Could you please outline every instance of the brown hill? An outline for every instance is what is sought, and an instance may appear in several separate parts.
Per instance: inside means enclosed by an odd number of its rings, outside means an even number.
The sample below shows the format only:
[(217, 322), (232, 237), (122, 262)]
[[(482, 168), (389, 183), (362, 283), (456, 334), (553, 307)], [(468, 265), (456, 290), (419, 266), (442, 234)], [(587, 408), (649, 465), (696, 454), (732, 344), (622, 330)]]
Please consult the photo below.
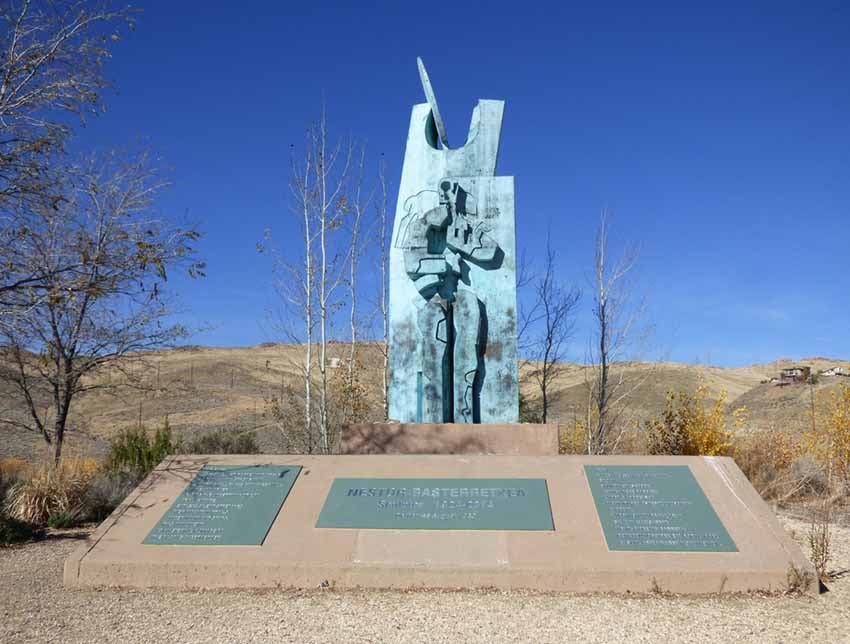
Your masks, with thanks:
[[(98, 454), (105, 449), (106, 441), (118, 431), (141, 423), (150, 429), (160, 425), (166, 416), (177, 434), (184, 437), (225, 427), (255, 432), (263, 451), (278, 452), (283, 444), (279, 431), (266, 415), (266, 401), (289, 385), (300, 391), (298, 362), (303, 360), (303, 346), (272, 343), (242, 348), (186, 347), (149, 354), (143, 364), (132, 367), (145, 385), (145, 390), (125, 389), (116, 394), (97, 391), (80, 397), (71, 416), (68, 443), (70, 450)], [(725, 368), (668, 362), (627, 362), (614, 365), (614, 378), (623, 378), (629, 397), (630, 417), (639, 421), (661, 411), (668, 389), (692, 391), (703, 381), (715, 396), (725, 390), (730, 409), (746, 404), (750, 417), (750, 426), (760, 428), (800, 428), (806, 420), (810, 402), (808, 386), (800, 385), (777, 387), (763, 383), (792, 361), (781, 360), (770, 363), (737, 368)], [(553, 413), (555, 419), (566, 423), (581, 415), (586, 403), (588, 370), (580, 364), (567, 364), (555, 387)], [(380, 418), (381, 347), (376, 343), (367, 343), (359, 346), (360, 381), (366, 386), (374, 420)], [(40, 436), (0, 426), (0, 457), (37, 455), (44, 451)], [(339, 367), (328, 369), (332, 381), (345, 367), (349, 346), (331, 343), (328, 355), (339, 360)], [(834, 366), (848, 366), (845, 361), (816, 358), (794, 362), (811, 366), (814, 372)], [(529, 398), (536, 396), (533, 382), (524, 377), (523, 392)], [(818, 388), (829, 387), (846, 378), (822, 378)], [(117, 373), (102, 375), (103, 379), (118, 378)], [(7, 401), (8, 392), (0, 392)]]

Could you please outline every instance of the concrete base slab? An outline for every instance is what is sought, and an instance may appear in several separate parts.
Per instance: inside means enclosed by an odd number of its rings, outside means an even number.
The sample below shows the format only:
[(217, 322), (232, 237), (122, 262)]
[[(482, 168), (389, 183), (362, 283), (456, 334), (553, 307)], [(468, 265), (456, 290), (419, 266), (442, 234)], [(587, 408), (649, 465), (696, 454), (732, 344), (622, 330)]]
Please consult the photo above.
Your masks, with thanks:
[[(700, 594), (755, 591), (782, 592), (802, 579), (810, 579), (809, 592), (818, 592), (812, 567), (731, 459), (707, 457), (454, 456), (297, 456), (181, 456), (168, 459), (122, 504), (66, 562), (63, 578), (69, 587), (268, 588), (363, 587), (408, 589), (417, 587), (531, 589), (542, 591), (638, 593), (659, 592)], [(423, 530), (315, 528), (317, 520), (335, 477), (408, 478), (545, 478), (555, 530)], [(687, 465), (738, 550), (734, 552), (657, 552), (609, 550), (584, 465)], [(301, 465), (301, 471), (261, 546), (186, 545), (145, 545), (143, 540), (205, 463), (227, 465)]]
[(540, 424), (447, 424), (385, 423), (363, 423), (344, 426), (340, 438), (340, 451), (344, 454), (504, 454), (527, 455), (557, 455), (559, 451), (558, 423)]

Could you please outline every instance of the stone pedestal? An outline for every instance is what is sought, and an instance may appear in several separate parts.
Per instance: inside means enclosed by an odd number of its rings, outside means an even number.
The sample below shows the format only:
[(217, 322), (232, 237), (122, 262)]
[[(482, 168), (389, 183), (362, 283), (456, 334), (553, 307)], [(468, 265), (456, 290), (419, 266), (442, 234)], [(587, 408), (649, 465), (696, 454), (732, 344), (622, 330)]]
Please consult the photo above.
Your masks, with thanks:
[[(708, 457), (606, 457), (485, 455), (268, 456), (174, 456), (161, 465), (65, 563), (64, 582), (71, 587), (266, 588), (491, 588), (582, 593), (720, 593), (804, 589), (817, 594), (814, 569), (731, 459)], [(228, 536), (228, 526), (243, 523), (242, 497), (269, 510), (270, 524), (256, 526), (257, 546)], [(216, 489), (227, 468), (235, 468), (231, 483)], [(216, 476), (190, 488), (201, 471), (213, 472)]]
[(404, 423), (365, 423), (345, 426), (342, 431), (340, 441), (341, 454), (469, 454), (558, 455), (558, 423), (540, 424), (426, 424)]

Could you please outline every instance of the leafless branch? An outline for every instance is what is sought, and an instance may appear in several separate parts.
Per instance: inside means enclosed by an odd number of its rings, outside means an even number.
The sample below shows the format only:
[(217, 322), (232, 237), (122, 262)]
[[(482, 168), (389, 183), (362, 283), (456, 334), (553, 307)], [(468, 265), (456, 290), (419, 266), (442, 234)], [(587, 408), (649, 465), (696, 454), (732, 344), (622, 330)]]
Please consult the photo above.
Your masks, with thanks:
[(575, 287), (569, 288), (562, 285), (558, 277), (557, 256), (551, 244), (551, 238), (548, 234), (543, 266), (540, 274), (532, 275), (523, 262), (519, 274), (526, 283), (534, 288), (535, 296), (532, 306), (521, 314), (519, 328), (520, 350), (529, 357), (526, 376), (534, 380), (540, 393), (540, 421), (548, 422), (554, 396), (554, 385), (564, 369), (568, 343), (574, 332), (574, 319), (576, 308), (581, 297), (581, 291)]

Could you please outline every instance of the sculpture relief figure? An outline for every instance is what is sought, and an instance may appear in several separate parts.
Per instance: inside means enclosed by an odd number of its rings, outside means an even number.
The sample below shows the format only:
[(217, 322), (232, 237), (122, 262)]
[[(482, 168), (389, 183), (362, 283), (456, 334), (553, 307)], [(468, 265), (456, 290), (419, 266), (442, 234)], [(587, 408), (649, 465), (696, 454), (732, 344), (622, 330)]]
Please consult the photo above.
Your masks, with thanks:
[[(418, 63), (428, 104), (415, 106), (409, 136), (390, 257), (390, 417), (405, 422), (516, 422), (515, 308), (516, 304), (514, 267), (513, 186), (512, 178), (493, 177), (503, 103), (496, 101), (480, 101), (473, 114), (473, 124), (465, 147), (449, 149), (445, 130), (424, 65)], [(489, 334), (495, 331), (502, 335), (490, 342)]]
[(440, 417), (457, 422), (472, 423), (476, 417), (476, 379), (482, 364), (483, 349), (486, 344), (486, 333), (481, 322), (485, 305), (476, 295), (469, 278), (468, 262), (496, 269), (498, 244), (491, 236), (491, 226), (479, 219), (474, 198), (459, 182), (446, 178), (439, 181), (438, 204), (421, 213), (416, 208), (424, 202), (420, 195), (409, 201), (406, 222), (396, 246), (403, 249), (405, 269), (426, 304), (419, 310), (418, 325), (423, 337), (422, 353), (424, 382), (422, 395), (426, 417)]

